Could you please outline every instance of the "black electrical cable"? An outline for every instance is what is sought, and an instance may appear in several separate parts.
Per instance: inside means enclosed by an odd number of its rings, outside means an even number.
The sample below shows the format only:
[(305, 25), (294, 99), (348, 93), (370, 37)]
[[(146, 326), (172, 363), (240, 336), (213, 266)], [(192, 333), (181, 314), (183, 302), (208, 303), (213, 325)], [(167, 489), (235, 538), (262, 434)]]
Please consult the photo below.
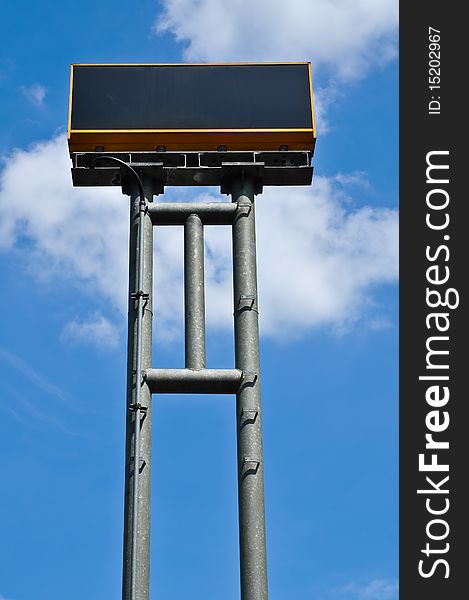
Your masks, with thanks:
[(146, 202), (145, 197), (142, 180), (138, 174), (129, 164), (122, 160), (118, 158), (111, 156), (103, 154), (104, 155), (95, 156), (91, 161), (91, 168), (95, 168), (98, 161), (105, 159), (116, 163), (125, 168), (129, 172), (133, 175), (137, 184), (140, 198), (140, 201), (143, 205)]
[[(146, 209), (146, 200), (142, 180), (136, 171), (127, 162), (112, 156), (101, 155), (93, 157), (91, 161), (91, 168), (95, 168), (97, 161), (106, 160), (119, 164), (121, 168), (125, 168), (134, 178), (137, 184), (140, 198), (138, 231), (139, 239), (139, 249), (137, 261), (137, 274), (135, 298), (137, 302), (137, 366), (136, 371), (138, 379), (141, 375), (141, 354), (142, 338), (141, 334), (143, 314), (143, 298), (144, 294), (142, 289), (144, 277), (144, 258), (143, 253), (144, 245), (143, 220)], [(137, 556), (138, 501), (138, 496), (140, 465), (140, 427), (142, 411), (140, 400), (141, 383), (137, 379), (135, 404), (130, 407), (135, 413), (134, 448), (134, 461), (133, 465), (134, 475), (134, 482), (132, 498), (132, 513), (133, 517), (132, 534), (131, 567), (131, 599), (136, 600)]]

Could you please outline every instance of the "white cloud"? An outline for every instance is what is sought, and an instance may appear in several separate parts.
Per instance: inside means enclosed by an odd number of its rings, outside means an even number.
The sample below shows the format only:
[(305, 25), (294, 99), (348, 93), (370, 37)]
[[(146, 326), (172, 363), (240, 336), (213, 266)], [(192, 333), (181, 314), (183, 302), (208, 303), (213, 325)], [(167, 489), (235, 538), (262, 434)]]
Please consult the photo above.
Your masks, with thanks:
[[(349, 327), (365, 316), (375, 323), (380, 319), (379, 309), (373, 307), (373, 286), (396, 281), (397, 274), (397, 211), (367, 207), (356, 208), (346, 189), (360, 190), (363, 180), (362, 174), (335, 178), (315, 177), (312, 188), (269, 188), (256, 200), (257, 212), (261, 322), (263, 334), (282, 337), (299, 335), (306, 330), (317, 326)], [(72, 188), (65, 136), (61, 136), (26, 149), (15, 151), (6, 162), (0, 180), (0, 251), (11, 252), (28, 240), (28, 268), (33, 276), (78, 286), (84, 293), (97, 294), (125, 317), (127, 304), (128, 200), (117, 188)], [(171, 338), (182, 329), (182, 228), (167, 227), (155, 230), (155, 312), (158, 324), (158, 334)], [(209, 227), (206, 233), (207, 322), (210, 327), (227, 329), (232, 327), (231, 246), (229, 228)], [(99, 315), (90, 322), (79, 319), (66, 326), (65, 333), (75, 339), (82, 337), (84, 331), (114, 339), (111, 326), (104, 316)], [(194, 193), (192, 199), (216, 200), (221, 197), (214, 192)]]
[(394, 0), (307, 0), (290, 0), (286, 3), (267, 0), (162, 0), (163, 10), (157, 19), (154, 28), (155, 32), (169, 32), (185, 45), (184, 58), (189, 61), (311, 60), (315, 68), (325, 68), (333, 75), (345, 80), (362, 78), (371, 67), (385, 63), (396, 56), (397, 44), (398, 2)]
[(42, 106), (47, 92), (45, 87), (38, 83), (35, 83), (30, 86), (22, 86), (21, 91), (30, 103), (36, 106)]
[(77, 318), (67, 323), (63, 330), (61, 337), (62, 341), (83, 345), (93, 345), (99, 348), (113, 348), (117, 347), (119, 340), (119, 330), (108, 319), (99, 313), (94, 313), (89, 319), (83, 319)]
[(376, 579), (364, 584), (352, 582), (339, 589), (336, 592), (345, 598), (352, 600), (398, 600), (398, 586), (397, 582), (393, 582), (385, 579)]
[(347, 327), (372, 312), (372, 285), (393, 282), (397, 277), (397, 233), (398, 223), (396, 211), (366, 207), (350, 210), (350, 200), (337, 180), (317, 176), (311, 189), (305, 188), (294, 190), (274, 189), (258, 200), (259, 230), (259, 279), (263, 325), (268, 334), (279, 330), (295, 332), (325, 324), (342, 327)]
[(128, 199), (120, 194), (120, 189), (104, 188), (73, 188), (65, 136), (61, 135), (48, 141), (37, 143), (27, 150), (16, 150), (4, 161), (5, 165), (0, 177), (0, 249), (9, 250), (26, 238), (30, 243), (28, 249), (28, 268), (35, 277), (44, 279), (57, 278), (62, 281), (80, 284), (85, 292), (100, 294), (124, 311), (126, 306)]

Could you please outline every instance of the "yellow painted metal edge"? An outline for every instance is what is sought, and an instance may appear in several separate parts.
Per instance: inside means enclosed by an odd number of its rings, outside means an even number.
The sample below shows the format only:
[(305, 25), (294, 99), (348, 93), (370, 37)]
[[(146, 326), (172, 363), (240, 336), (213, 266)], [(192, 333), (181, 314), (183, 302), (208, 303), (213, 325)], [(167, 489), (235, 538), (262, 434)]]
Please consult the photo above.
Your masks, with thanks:
[(311, 108), (312, 120), (313, 138), (317, 138), (316, 125), (315, 117), (314, 104), (313, 90), (312, 83), (312, 71), (311, 64), (312, 63), (308, 62), (308, 66), (310, 85), (310, 96)]
[(280, 61), (282, 62), (226, 62), (204, 63), (75, 63), (71, 66), (82, 67), (97, 67), (104, 66), (102, 67), (113, 66), (131, 66), (135, 67), (142, 66), (227, 66), (272, 65), (306, 65), (311, 64), (306, 61), (296, 62)]
[(71, 134), (75, 133), (79, 134), (84, 133), (171, 133), (184, 133), (223, 132), (238, 132), (242, 133), (247, 132), (309, 132), (315, 130), (312, 128), (271, 128), (257, 129), (253, 128), (251, 129), (119, 129), (113, 130), (109, 129), (93, 130), (70, 130)]
[(72, 63), (70, 71), (70, 86), (69, 105), (68, 126), (68, 139), (72, 138), (71, 137), (71, 127), (72, 105), (73, 83), (73, 72), (74, 66)]

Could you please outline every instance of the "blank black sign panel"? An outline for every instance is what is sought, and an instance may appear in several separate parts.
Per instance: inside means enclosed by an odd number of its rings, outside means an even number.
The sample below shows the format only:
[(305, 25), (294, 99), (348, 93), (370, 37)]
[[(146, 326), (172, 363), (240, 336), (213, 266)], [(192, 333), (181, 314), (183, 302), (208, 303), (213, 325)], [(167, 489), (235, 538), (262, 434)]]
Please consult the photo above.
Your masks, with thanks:
[(156, 146), (163, 145), (169, 150), (212, 150), (223, 144), (232, 150), (266, 150), (288, 145), (291, 150), (312, 149), (315, 137), (310, 63), (260, 63), (256, 64), (154, 65), (72, 65), (69, 129), (70, 151), (92, 151), (97, 146), (103, 146), (105, 150), (154, 150)]

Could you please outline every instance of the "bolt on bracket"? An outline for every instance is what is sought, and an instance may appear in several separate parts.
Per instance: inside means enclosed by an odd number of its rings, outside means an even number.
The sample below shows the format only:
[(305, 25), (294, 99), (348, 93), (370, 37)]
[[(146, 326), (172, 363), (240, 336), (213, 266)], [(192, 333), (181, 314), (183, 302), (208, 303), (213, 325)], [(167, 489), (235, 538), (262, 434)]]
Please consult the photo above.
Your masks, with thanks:
[(141, 411), (144, 415), (147, 413), (148, 407), (146, 406), (144, 406), (139, 403), (133, 403), (128, 406), (128, 409), (133, 412)]
[(243, 476), (245, 476), (251, 473), (252, 474), (256, 474), (259, 468), (260, 462), (259, 460), (252, 458), (248, 457), (244, 457), (242, 463), (241, 467)]
[(134, 292), (130, 294), (130, 299), (133, 300), (138, 300), (139, 297), (142, 297), (142, 299), (147, 300), (149, 299), (149, 293), (145, 293), (143, 290), (139, 290), (136, 292)]
[(247, 370), (242, 372), (242, 373), (241, 385), (250, 384), (254, 384), (256, 381), (258, 377), (258, 373), (254, 371), (247, 371)]
[(237, 307), (237, 311), (245, 309), (252, 310), (254, 306), (256, 298), (256, 296), (254, 295), (247, 295), (241, 294), (238, 299)]
[[(144, 382), (145, 383), (147, 375), (146, 370), (141, 370), (140, 373), (140, 386), (143, 386)], [(134, 368), (133, 373), (135, 375), (136, 375), (136, 371)]]
[(254, 423), (256, 420), (259, 413), (258, 409), (249, 409), (243, 408), (240, 413), (239, 420), (244, 424), (250, 423)]
[(237, 204), (238, 209), (238, 213), (249, 215), (249, 214), (252, 209), (252, 203), (250, 202), (246, 202), (238, 201)]
[[(139, 472), (141, 472), (146, 464), (146, 463), (145, 459), (141, 456), (140, 455), (139, 462)], [(133, 463), (135, 462), (135, 458), (133, 455), (130, 459), (131, 463)]]

